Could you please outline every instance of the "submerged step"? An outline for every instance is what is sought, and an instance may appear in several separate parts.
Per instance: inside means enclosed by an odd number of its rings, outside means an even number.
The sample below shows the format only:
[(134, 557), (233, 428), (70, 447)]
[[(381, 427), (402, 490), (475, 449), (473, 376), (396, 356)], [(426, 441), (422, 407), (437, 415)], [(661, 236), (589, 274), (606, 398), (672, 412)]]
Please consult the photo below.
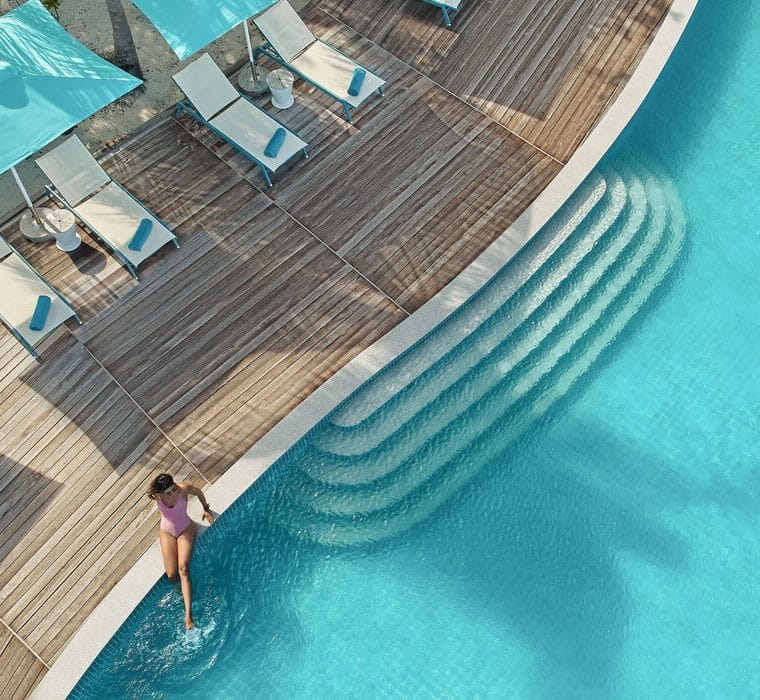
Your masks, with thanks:
[[(492, 410), (481, 410), (462, 436), (454, 430), (445, 432), (418, 462), (377, 488), (355, 491), (314, 490), (313, 485), (289, 483), (289, 500), (278, 513), (278, 520), (291, 531), (327, 544), (346, 545), (372, 541), (393, 535), (421, 521), (474, 475), (510, 442), (514, 441), (569, 390), (648, 298), (676, 259), (683, 240), (684, 222), (680, 204), (669, 182), (661, 183), (648, 174), (645, 178), (653, 211), (641, 243), (625, 256), (599, 287), (590, 303), (573, 307), (574, 311), (566, 316), (566, 328), (557, 331), (555, 340), (539, 366), (529, 366), (516, 383), (512, 377), (485, 399)], [(455, 459), (475, 443), (482, 443), (472, 458)], [(496, 429), (499, 434), (499, 441), (484, 441), (483, 437)]]
[[(506, 322), (490, 328), (485, 338), (476, 336), (469, 352), (457, 358), (457, 362), (442, 364), (439, 370), (440, 380), (430, 382), (424, 393), (436, 391), (424, 404), (425, 412), (421, 425), (407, 426), (420, 412), (409, 414), (394, 402), (387, 412), (387, 419), (380, 425), (373, 425), (361, 444), (365, 448), (352, 459), (339, 459), (333, 454), (324, 454), (315, 461), (305, 462), (302, 467), (314, 480), (329, 484), (367, 484), (388, 474), (478, 400), (515, 367), (543, 349), (544, 340), (614, 262), (639, 229), (646, 218), (646, 194), (638, 179), (629, 174), (629, 202), (622, 222), (618, 208), (615, 216), (602, 216), (589, 231), (583, 242), (573, 248), (574, 255), (568, 257), (575, 268), (568, 268), (568, 258), (557, 261), (559, 270), (520, 304), (520, 312)], [(598, 247), (603, 235), (619, 221), (620, 231), (606, 246)], [(373, 449), (401, 426), (405, 428), (389, 447)], [(588, 256), (592, 258), (586, 269), (579, 267)], [(415, 403), (412, 398), (405, 406), (408, 412)], [(544, 366), (539, 357), (533, 366)], [(614, 185), (623, 181), (615, 174)]]
[[(314, 438), (316, 446), (325, 446), (331, 453), (348, 456), (367, 452), (400, 428), (411, 418), (431, 403), (471, 368), (475, 366), (540, 307), (543, 302), (570, 276), (580, 263), (624, 214), (629, 203), (629, 196), (625, 184), (617, 173), (609, 172), (607, 178), (605, 206), (595, 212), (582, 236), (576, 236), (555, 247), (550, 257), (541, 256), (541, 262), (531, 269), (531, 274), (519, 290), (510, 290), (508, 300), (497, 309), (489, 309), (489, 316), (483, 317), (480, 308), (461, 314), (474, 320), (461, 325), (469, 329), (468, 342), (451, 349), (445, 363), (440, 361), (445, 343), (440, 341), (436, 330), (431, 336), (432, 353), (426, 348), (415, 348), (415, 355), (434, 355), (429, 368), (361, 423), (348, 430), (326, 429)], [(634, 187), (639, 208), (645, 208), (645, 196)], [(511, 284), (515, 281), (510, 269), (504, 276)], [(501, 298), (503, 289), (499, 288), (499, 293), (492, 292), (489, 297)], [(575, 217), (565, 216), (563, 220), (577, 221)], [(457, 364), (451, 369), (452, 360)], [(563, 228), (563, 236), (568, 232)]]
[[(359, 512), (366, 513), (388, 507), (405, 496), (437, 471), (452, 453), (458, 452), (534, 389), (586, 333), (591, 332), (603, 312), (624, 284), (633, 278), (662, 237), (666, 222), (664, 210), (659, 201), (652, 201), (658, 211), (647, 221), (644, 188), (637, 179), (629, 177), (636, 204), (613, 240), (581, 273), (568, 290), (560, 289), (559, 300), (539, 322), (528, 326), (524, 334), (504, 344), (503, 351), (485, 359), (477, 369), (462, 378), (462, 390), (455, 392), (432, 411), (419, 418), (404, 439), (394, 440), (385, 448), (354, 460), (353, 476), (374, 472), (377, 478), (370, 483), (362, 482), (362, 488), (340, 489), (334, 481), (328, 484), (312, 481), (304, 491), (309, 508), (342, 515)], [(594, 288), (614, 264), (622, 259), (624, 264), (604, 287), (604, 295)], [(638, 246), (631, 244), (646, 220), (650, 225), (642, 232)], [(475, 403), (481, 408), (474, 417), (465, 415)], [(624, 259), (623, 252), (630, 247), (635, 250)], [(656, 191), (650, 195), (653, 200), (659, 199)]]
[(615, 181), (611, 192), (605, 178), (594, 172), (569, 202), (547, 225), (529, 258), (519, 256), (509, 263), (511, 274), (494, 283), (488, 294), (479, 294), (467, 304), (467, 314), (457, 314), (448, 320), (445, 326), (434, 331), (435, 339), (429, 336), (383, 371), (382, 375), (369, 380), (329, 418), (337, 428), (351, 428), (362, 423), (471, 333), (496, 311), (542, 267), (599, 206), (614, 210), (621, 208), (625, 198), (625, 190), (622, 181)]

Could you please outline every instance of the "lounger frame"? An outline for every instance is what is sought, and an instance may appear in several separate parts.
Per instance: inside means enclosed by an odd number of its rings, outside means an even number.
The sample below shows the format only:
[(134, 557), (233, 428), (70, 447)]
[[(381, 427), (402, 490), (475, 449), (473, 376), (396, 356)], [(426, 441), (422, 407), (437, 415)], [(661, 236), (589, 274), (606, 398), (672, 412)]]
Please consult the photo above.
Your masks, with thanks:
[[(178, 103), (175, 109), (175, 116), (179, 116), (183, 112), (185, 112), (225, 141), (237, 151), (254, 162), (258, 166), (267, 185), (271, 187), (273, 183), (272, 179), (278, 169), (291, 160), (296, 154), (273, 170), (252, 153), (243, 147), (228, 135), (213, 125), (201, 115), (188, 98)], [(289, 132), (294, 133), (284, 123), (243, 95), (240, 95), (240, 99), (244, 99), (255, 108), (277, 123)], [(304, 158), (308, 158), (308, 146), (304, 146), (301, 151)]]
[[(49, 180), (46, 190), (53, 199), (68, 210), (107, 248), (112, 251), (119, 262), (138, 280), (137, 267), (171, 241), (178, 248), (179, 243), (173, 231), (142, 202), (109, 175), (76, 135), (72, 135), (35, 160), (37, 164)], [(156, 228), (156, 235), (151, 234), (148, 243), (138, 251), (128, 249), (129, 242), (138, 226), (139, 220), (149, 216)]]
[[(40, 281), (68, 307), (72, 310), (74, 319), (81, 325), (82, 321), (70, 302), (37, 271), (19, 252), (16, 248), (3, 239), (0, 249), (0, 261), (11, 255), (15, 255)], [(34, 348), (9, 320), (0, 312), (0, 320), (12, 334), (33, 357), (36, 361), (41, 361), (41, 358)], [(46, 337), (65, 323), (65, 318), (62, 322), (50, 329), (46, 335)], [(3, 252), (1, 248), (5, 246), (8, 246), (9, 252)]]
[[(290, 63), (284, 60), (275, 50), (268, 41), (257, 47), (254, 52), (254, 60), (257, 61), (260, 55), (264, 55), (339, 102), (342, 106), (345, 117), (349, 123), (353, 123), (351, 111), (355, 106), (351, 104), (341, 97), (319, 83), (309, 76), (298, 70)], [(351, 61), (356, 63), (353, 59), (330, 44), (317, 38), (316, 40), (322, 44)], [(384, 96), (384, 85), (377, 88), (378, 95)]]
[(450, 15), (452, 15), (459, 11), (460, 8), (455, 8), (451, 6), (441, 2), (437, 2), (436, 0), (423, 0), (427, 3), (436, 7), (440, 9), (443, 17), (443, 21), (446, 27), (451, 28), (452, 25)]
[[(133, 264), (118, 248), (109, 241), (107, 236), (99, 231), (96, 226), (78, 211), (76, 207), (72, 206), (58, 189), (53, 184), (49, 184), (45, 186), (46, 192), (57, 202), (70, 211), (91, 233), (97, 239), (110, 250), (114, 255), (126, 268), (135, 279), (139, 280), (137, 265)], [(166, 222), (149, 209), (144, 204), (116, 181), (111, 178), (109, 183), (115, 186), (171, 232), (170, 228)], [(173, 243), (175, 248), (179, 248), (179, 241), (175, 235), (169, 242)], [(90, 196), (95, 195), (94, 191)]]

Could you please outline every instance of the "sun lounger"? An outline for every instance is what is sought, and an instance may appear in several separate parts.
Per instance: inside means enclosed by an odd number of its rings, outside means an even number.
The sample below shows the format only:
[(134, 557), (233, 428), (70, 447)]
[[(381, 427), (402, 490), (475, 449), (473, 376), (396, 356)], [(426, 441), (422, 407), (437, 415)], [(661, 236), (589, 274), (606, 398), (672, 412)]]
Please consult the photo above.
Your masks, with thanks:
[(81, 324), (79, 317), (67, 301), (14, 249), (0, 238), (0, 318), (10, 331), (35, 358), (40, 358), (33, 348), (69, 318), (74, 318)]
[(341, 103), (347, 120), (352, 123), (351, 110), (361, 105), (376, 91), (382, 96), (385, 81), (326, 43), (317, 38), (309, 29), (289, 3), (285, 0), (279, 1), (254, 18), (254, 23), (263, 35), (267, 43), (256, 48), (256, 56), (263, 54), (274, 60)]
[[(76, 215), (121, 261), (136, 279), (138, 266), (170, 241), (178, 247), (177, 239), (167, 226), (105, 172), (75, 134), (35, 161), (51, 181), (50, 194)], [(139, 247), (134, 244), (139, 227), (143, 231), (149, 226), (149, 233)]]
[(190, 101), (177, 104), (177, 113), (185, 111), (214, 132), (258, 165), (267, 184), (271, 186), (274, 172), (299, 152), (308, 157), (308, 144), (265, 111), (240, 95), (207, 53), (173, 76), (174, 80)]
[(458, 11), (465, 0), (447, 0), (443, 1), (433, 0), (423, 0), (427, 3), (437, 7), (441, 10), (444, 23), (447, 27), (452, 27), (451, 22), (450, 15)]

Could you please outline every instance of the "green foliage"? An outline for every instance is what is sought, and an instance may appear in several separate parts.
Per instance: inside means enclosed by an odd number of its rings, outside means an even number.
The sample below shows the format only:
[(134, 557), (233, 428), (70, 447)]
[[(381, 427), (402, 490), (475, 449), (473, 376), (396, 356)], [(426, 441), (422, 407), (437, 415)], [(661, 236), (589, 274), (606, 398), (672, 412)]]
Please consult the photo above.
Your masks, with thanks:
[(60, 8), (60, 0), (41, 0), (44, 7), (58, 18), (58, 11)]

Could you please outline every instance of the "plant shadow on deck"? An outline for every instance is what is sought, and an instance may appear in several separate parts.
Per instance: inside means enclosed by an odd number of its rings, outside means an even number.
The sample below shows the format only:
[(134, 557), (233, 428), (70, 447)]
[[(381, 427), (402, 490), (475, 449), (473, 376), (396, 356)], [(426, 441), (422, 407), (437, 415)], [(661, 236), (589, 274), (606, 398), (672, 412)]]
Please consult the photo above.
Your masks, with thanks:
[(565, 0), (550, 3), (520, 0), (493, 2), (467, 0), (453, 19), (451, 30), (442, 25), (438, 9), (419, 0), (317, 0), (307, 17), (318, 35), (337, 18), (515, 133), (564, 162), (583, 141), (638, 60), (642, 37), (649, 39), (671, 5), (670, 0), (629, 2), (610, 0), (594, 3)]
[(20, 557), (17, 551), (11, 563), (8, 559), (27, 531), (33, 527), (40, 517), (44, 514), (49, 503), (55, 499), (62, 486), (54, 477), (43, 474), (1, 453), (0, 456), (0, 519), (5, 523), (13, 521), (14, 527), (0, 530), (0, 583), (1, 588), (15, 569), (19, 568), (25, 561), (25, 548)]

